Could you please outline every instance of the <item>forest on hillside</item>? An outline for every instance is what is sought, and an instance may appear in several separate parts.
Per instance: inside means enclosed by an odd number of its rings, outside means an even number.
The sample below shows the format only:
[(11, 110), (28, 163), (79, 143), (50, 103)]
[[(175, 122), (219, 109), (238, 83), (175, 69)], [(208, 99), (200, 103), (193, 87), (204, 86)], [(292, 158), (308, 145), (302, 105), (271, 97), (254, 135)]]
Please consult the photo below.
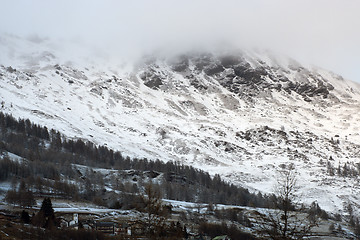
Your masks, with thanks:
[[(160, 191), (164, 198), (184, 201), (217, 204), (217, 203), (259, 207), (274, 207), (275, 195), (265, 196), (260, 193), (250, 193), (248, 190), (223, 181), (219, 175), (211, 176), (207, 172), (185, 165), (170, 161), (165, 163), (158, 159), (153, 160), (124, 157), (119, 151), (115, 151), (104, 146), (97, 146), (92, 142), (79, 139), (69, 139), (62, 135), (59, 131), (35, 124), (27, 119), (16, 119), (10, 115), (0, 112), (0, 150), (2, 154), (0, 160), (0, 181), (11, 181), (15, 187), (23, 180), (29, 184), (25, 187), (36, 194), (50, 194), (94, 201), (110, 207), (135, 207), (125, 203), (127, 198), (129, 202), (133, 202), (133, 198), (143, 191), (146, 183), (145, 176), (151, 181), (161, 175), (161, 181), (152, 182)], [(127, 197), (119, 196), (119, 202), (106, 203), (101, 199), (108, 193), (105, 189), (105, 185), (115, 190), (119, 190)], [(101, 168), (117, 170), (116, 181), (106, 181), (101, 173), (89, 170), (93, 168)], [(24, 159), (20, 161), (14, 161), (6, 153), (14, 154)], [(79, 173), (78, 165), (89, 166), (88, 170), (84, 173)], [(129, 180), (129, 174), (135, 175)]]

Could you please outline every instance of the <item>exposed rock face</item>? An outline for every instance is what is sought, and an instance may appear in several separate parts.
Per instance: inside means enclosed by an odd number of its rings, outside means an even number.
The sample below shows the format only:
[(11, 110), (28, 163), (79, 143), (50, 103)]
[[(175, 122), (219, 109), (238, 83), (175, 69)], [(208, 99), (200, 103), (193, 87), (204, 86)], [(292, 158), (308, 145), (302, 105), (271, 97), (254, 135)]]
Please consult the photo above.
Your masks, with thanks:
[[(156, 71), (154, 64), (145, 64), (145, 70), (140, 74), (140, 78), (143, 80), (145, 85), (153, 89), (160, 89), (160, 86), (164, 84), (164, 81), (172, 81), (165, 76), (170, 76), (174, 73), (182, 74), (190, 80), (190, 84), (199, 90), (207, 90), (208, 86), (200, 82), (198, 76), (203, 74), (215, 80), (222, 86), (245, 99), (249, 99), (274, 90), (279, 92), (284, 91), (290, 94), (293, 92), (302, 96), (303, 100), (309, 102), (315, 97), (327, 98), (330, 93), (334, 88), (333, 86), (320, 76), (317, 76), (300, 66), (294, 65), (289, 66), (289, 68), (285, 70), (283, 66), (278, 65), (272, 66), (263, 61), (254, 59), (250, 59), (242, 53), (217, 56), (203, 53), (204, 54), (187, 55), (183, 55), (175, 57), (163, 63), (169, 67), (167, 73)], [(295, 78), (288, 78), (291, 76), (295, 76)]]
[(144, 82), (144, 84), (150, 88), (155, 89), (159, 89), (159, 87), (163, 84), (162, 80), (164, 80), (158, 75), (156, 73), (153, 69), (149, 69), (149, 71), (145, 72), (143, 72), (140, 76), (140, 77)]

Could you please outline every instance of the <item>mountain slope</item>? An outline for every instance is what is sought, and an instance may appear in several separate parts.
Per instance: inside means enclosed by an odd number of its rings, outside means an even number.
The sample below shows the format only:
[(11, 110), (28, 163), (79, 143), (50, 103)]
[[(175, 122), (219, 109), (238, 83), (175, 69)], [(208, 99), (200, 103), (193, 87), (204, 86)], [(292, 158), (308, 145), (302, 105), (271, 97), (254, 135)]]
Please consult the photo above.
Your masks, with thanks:
[[(145, 57), (131, 67), (108, 65), (101, 61), (73, 58), (70, 53), (55, 47), (49, 40), (23, 39), (4, 35), (0, 40), (3, 54), (0, 60), (0, 98), (2, 111), (57, 129), (69, 137), (88, 139), (99, 144), (104, 144), (129, 156), (154, 159), (179, 161), (208, 171), (212, 174), (220, 173), (225, 179), (241, 185), (266, 192), (272, 192), (278, 171), (291, 166), (296, 168), (303, 200), (309, 203), (316, 199), (324, 210), (340, 210), (350, 202), (357, 204), (358, 186), (359, 127), (360, 85), (324, 70), (306, 68), (293, 60), (276, 56), (266, 52), (240, 51), (209, 53), (191, 53), (169, 58), (154, 56)], [(347, 168), (353, 172), (345, 176), (342, 171)], [(340, 172), (333, 175), (332, 169), (340, 167)]]

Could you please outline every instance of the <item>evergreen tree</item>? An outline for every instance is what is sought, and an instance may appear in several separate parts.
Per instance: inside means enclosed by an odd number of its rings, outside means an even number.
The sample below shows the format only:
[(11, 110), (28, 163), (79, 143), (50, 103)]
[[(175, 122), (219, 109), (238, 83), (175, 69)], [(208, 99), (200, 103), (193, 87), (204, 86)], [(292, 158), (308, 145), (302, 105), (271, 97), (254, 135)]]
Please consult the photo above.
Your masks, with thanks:
[(43, 212), (45, 217), (54, 217), (54, 208), (53, 210), (51, 199), (47, 197), (43, 200), (42, 205), (40, 211)]
[(45, 198), (42, 203), (42, 205), (38, 213), (33, 218), (33, 224), (37, 226), (47, 228), (47, 229), (51, 229), (56, 225), (56, 221), (54, 212), (50, 198)]
[(26, 224), (29, 224), (30, 222), (30, 217), (27, 211), (23, 210), (21, 213), (21, 221)]

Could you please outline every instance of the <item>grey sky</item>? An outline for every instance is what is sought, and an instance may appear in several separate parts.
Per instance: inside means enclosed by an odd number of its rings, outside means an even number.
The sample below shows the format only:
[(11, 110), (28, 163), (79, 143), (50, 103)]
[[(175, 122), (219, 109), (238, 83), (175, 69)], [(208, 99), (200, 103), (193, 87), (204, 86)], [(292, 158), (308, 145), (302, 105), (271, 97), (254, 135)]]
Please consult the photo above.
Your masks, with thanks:
[(0, 33), (5, 32), (26, 36), (36, 34), (40, 36), (79, 42), (85, 42), (94, 48), (111, 54), (118, 55), (130, 51), (150, 49), (166, 45), (178, 48), (194, 45), (210, 45), (220, 41), (242, 46), (257, 46), (288, 55), (305, 63), (312, 63), (341, 74), (346, 78), (360, 82), (360, 0), (224, 0), (220, 1), (208, 0), (134, 0), (130, 1), (110, 0), (63, 0), (59, 1), (43, 0), (0, 0), (1, 11), (0, 18)]

